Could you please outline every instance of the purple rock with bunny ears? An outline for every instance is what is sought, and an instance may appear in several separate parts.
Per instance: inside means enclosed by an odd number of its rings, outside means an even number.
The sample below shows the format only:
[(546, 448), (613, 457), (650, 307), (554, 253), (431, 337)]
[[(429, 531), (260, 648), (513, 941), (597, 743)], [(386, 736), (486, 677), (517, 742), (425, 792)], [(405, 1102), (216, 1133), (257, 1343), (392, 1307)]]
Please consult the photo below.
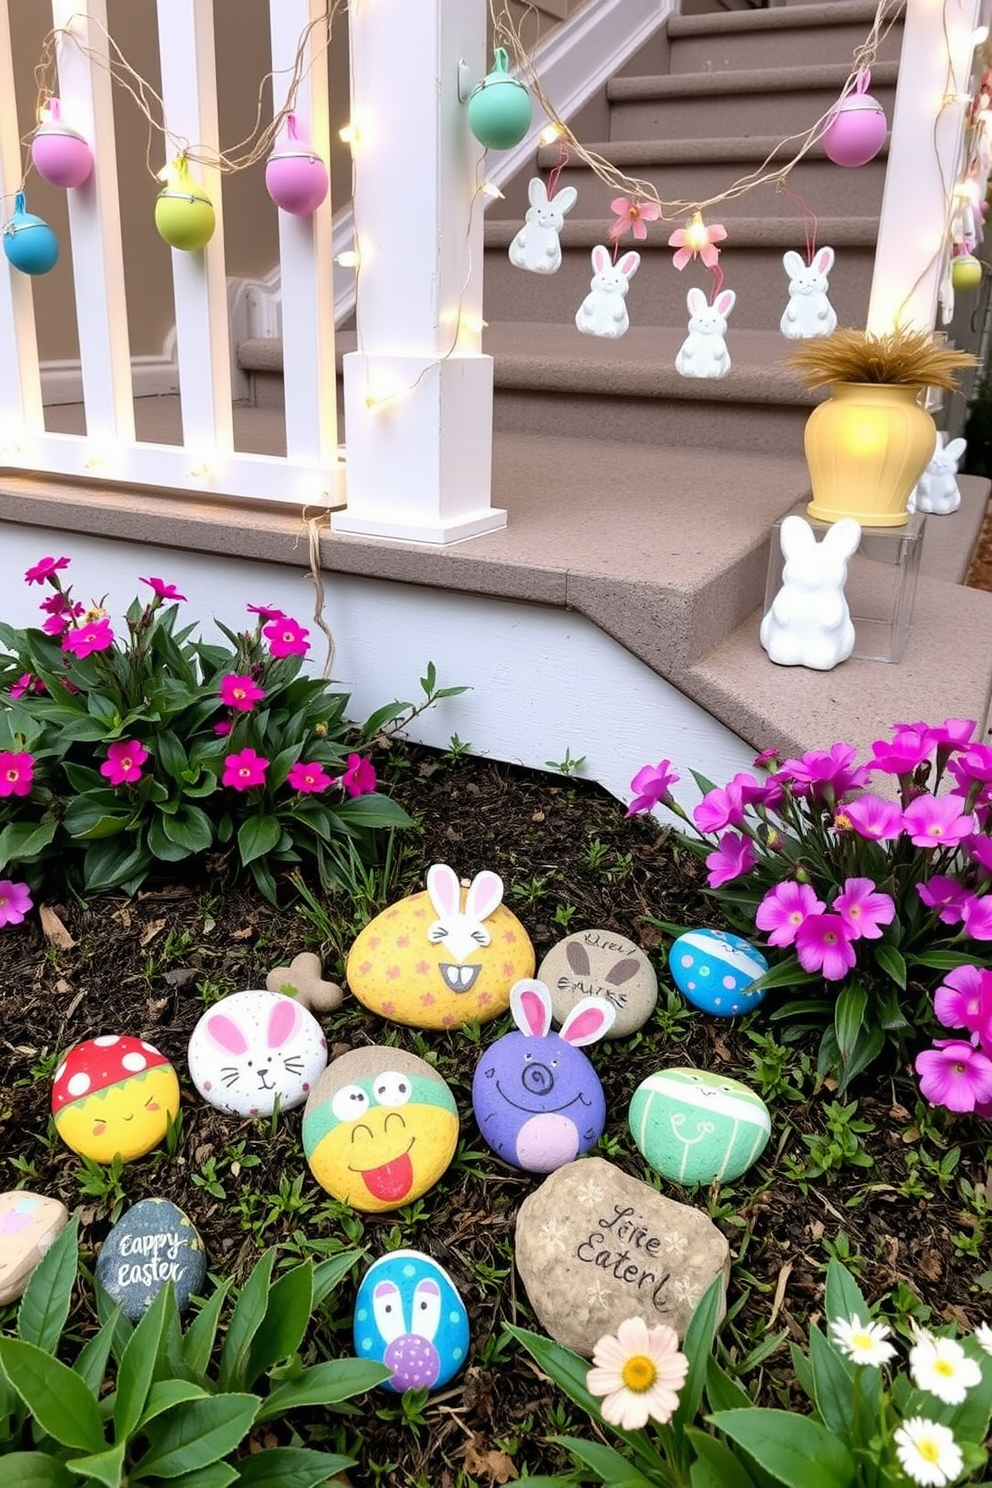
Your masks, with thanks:
[(613, 1025), (617, 1010), (605, 997), (585, 997), (567, 1017), (559, 1033), (551, 1032), (552, 1006), (549, 989), (539, 980), (518, 980), (510, 994), (511, 1011), (518, 1030), (502, 1037), (483, 1054), (476, 1069), (472, 1092), (474, 1113), (482, 1136), (497, 1156), (526, 1172), (550, 1173), (592, 1148), (605, 1126), (605, 1099), (597, 1072), (579, 1047), (603, 1038)]
[(316, 1019), (293, 998), (264, 990), (247, 990), (222, 999), (203, 1013), (189, 1040), (188, 1057), (190, 1076), (202, 1097), (219, 1110), (243, 1117), (272, 1115), (277, 1100), (282, 1111), (302, 1104), (327, 1063), (326, 1039)]

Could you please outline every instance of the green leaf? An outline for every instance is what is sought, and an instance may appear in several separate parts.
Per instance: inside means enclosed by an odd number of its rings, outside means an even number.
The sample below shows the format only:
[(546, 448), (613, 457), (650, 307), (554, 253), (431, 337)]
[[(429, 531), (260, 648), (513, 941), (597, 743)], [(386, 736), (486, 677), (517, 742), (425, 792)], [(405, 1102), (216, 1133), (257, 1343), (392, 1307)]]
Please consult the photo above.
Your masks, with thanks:
[(183, 1357), (196, 1377), (201, 1381), (205, 1379), (216, 1338), (220, 1313), (230, 1288), (230, 1282), (226, 1279), (201, 1306), (186, 1330), (183, 1341)]
[(249, 1356), (252, 1340), (265, 1318), (270, 1282), (276, 1254), (270, 1249), (262, 1255), (242, 1288), (228, 1327), (220, 1360), (218, 1380), (221, 1391), (245, 1385), (245, 1370)]
[(17, 1334), (24, 1342), (34, 1344), (51, 1354), (55, 1351), (68, 1315), (78, 1267), (78, 1217), (74, 1215), (32, 1273), (22, 1297), (18, 1313)]
[(80, 1476), (104, 1485), (108, 1488), (118, 1488), (123, 1481), (123, 1462), (126, 1443), (122, 1441), (113, 1447), (99, 1453), (69, 1460), (67, 1465)]
[(706, 1397), (711, 1410), (725, 1410), (750, 1407), (751, 1403), (750, 1398), (740, 1385), (720, 1365), (712, 1355), (708, 1362), (706, 1378)]
[(46, 1452), (11, 1452), (2, 1457), (2, 1476), (4, 1488), (78, 1488), (76, 1481), (65, 1465)]
[(849, 982), (841, 990), (836, 1000), (834, 1015), (834, 1028), (837, 1045), (843, 1064), (848, 1065), (857, 1046), (864, 1026), (864, 1016), (867, 1005), (867, 994), (862, 986)]
[(118, 1369), (116, 1395), (113, 1414), (115, 1441), (125, 1444), (133, 1434), (143, 1414), (151, 1385), (166, 1315), (167, 1304), (173, 1297), (173, 1287), (169, 1282), (158, 1293), (138, 1323), (125, 1349)]
[(353, 1458), (315, 1451), (307, 1448), (285, 1447), (264, 1450), (238, 1462), (238, 1483), (244, 1488), (316, 1488), (333, 1476), (355, 1465)]
[(702, 1396), (709, 1361), (725, 1294), (725, 1282), (722, 1271), (711, 1283), (695, 1308), (681, 1349), (690, 1361), (686, 1380), (679, 1394), (679, 1405), (671, 1421), (675, 1433), (695, 1419)]
[(910, 964), (944, 971), (954, 969), (965, 964), (973, 964), (987, 968), (989, 963), (970, 951), (964, 952), (945, 950), (936, 950), (919, 954), (912, 954), (907, 958)]
[(172, 730), (163, 730), (156, 735), (154, 752), (162, 769), (177, 782), (189, 767), (188, 758), (181, 742)]
[(98, 1397), (106, 1372), (116, 1327), (122, 1309), (118, 1306), (95, 1334), (81, 1350), (72, 1367), (94, 1395)]
[(686, 1434), (699, 1459), (706, 1465), (719, 1488), (754, 1488), (753, 1481), (742, 1464), (725, 1442), (696, 1427), (690, 1425), (686, 1429)]
[(213, 840), (213, 829), (209, 818), (201, 808), (185, 803), (180, 805), (174, 814), (167, 814), (161, 817), (165, 835), (172, 843), (190, 853), (205, 851), (211, 847)]
[[(798, 1384), (811, 1403), (815, 1401), (815, 1387), (812, 1369), (808, 1358), (796, 1344), (792, 1343), (790, 1347), (790, 1354), (794, 1373)], [(716, 1408), (725, 1409), (730, 1408), (726, 1404)]]
[(654, 1488), (652, 1481), (636, 1470), (628, 1460), (610, 1446), (587, 1439), (568, 1436), (553, 1436), (549, 1439), (564, 1447), (601, 1478), (604, 1484), (612, 1484), (620, 1481), (631, 1484), (631, 1488)]
[(895, 946), (883, 942), (874, 946), (874, 958), (877, 963), (903, 991), (907, 989), (907, 967), (905, 958)]
[(139, 838), (130, 846), (119, 838), (94, 842), (86, 851), (83, 868), (85, 886), (92, 892), (119, 886), (131, 880), (139, 873), (143, 875), (151, 865), (151, 858)]
[(708, 1421), (750, 1453), (761, 1467), (788, 1488), (850, 1488), (855, 1479), (855, 1464), (847, 1448), (825, 1427), (815, 1420), (788, 1411), (755, 1408), (720, 1412), (708, 1417)]
[(811, 1326), (809, 1336), (810, 1361), (813, 1375), (814, 1400), (824, 1424), (843, 1441), (850, 1444), (850, 1434), (854, 1388), (854, 1367), (828, 1341), (818, 1327)]
[(265, 1316), (252, 1341), (243, 1381), (244, 1386), (251, 1387), (266, 1369), (294, 1352), (303, 1340), (311, 1316), (313, 1297), (313, 1263), (308, 1260), (281, 1275), (270, 1287)]
[(147, 841), (149, 850), (156, 859), (168, 862), (177, 862), (189, 856), (189, 851), (183, 846), (174, 842), (165, 832), (165, 821), (179, 809), (176, 803), (165, 803), (151, 818), (148, 825)]
[(862, 1292), (851, 1272), (838, 1260), (832, 1258), (828, 1261), (825, 1294), (825, 1310), (828, 1321), (848, 1320), (856, 1315), (863, 1323), (871, 1319), (871, 1311)]
[(58, 825), (56, 819), (52, 818), (37, 823), (25, 822), (9, 822), (0, 833), (0, 864), (5, 865), (10, 862), (25, 862), (35, 857), (50, 845), (56, 833)]
[(334, 809), (334, 815), (337, 821), (351, 826), (364, 828), (405, 827), (413, 825), (412, 819), (400, 805), (388, 797), (375, 792), (346, 801)]
[(259, 1422), (280, 1417), (288, 1411), (303, 1406), (335, 1404), (374, 1387), (391, 1377), (391, 1370), (375, 1361), (346, 1358), (321, 1363), (307, 1368), (298, 1376), (276, 1387), (263, 1402), (257, 1417)]
[(65, 1446), (78, 1448), (90, 1453), (100, 1453), (105, 1447), (104, 1434), (96, 1399), (79, 1376), (49, 1353), (35, 1344), (9, 1338), (0, 1338), (0, 1360), (7, 1377), (43, 1431)]
[(233, 1463), (217, 1462), (206, 1467), (183, 1474), (172, 1480), (172, 1488), (227, 1488), (238, 1481), (238, 1469)]
[(281, 825), (275, 817), (268, 815), (252, 816), (244, 821), (238, 829), (237, 840), (242, 865), (246, 866), (255, 860), (266, 855), (276, 847), (281, 835)]
[(344, 1251), (317, 1264), (314, 1271), (313, 1286), (313, 1307), (315, 1311), (339, 1283), (365, 1254), (362, 1250)]
[(209, 1392), (199, 1385), (186, 1380), (165, 1379), (156, 1382), (151, 1386), (139, 1425), (142, 1429), (151, 1421), (173, 1407), (187, 1401), (207, 1397)]
[(134, 1481), (150, 1477), (173, 1478), (220, 1461), (236, 1448), (250, 1430), (259, 1402), (258, 1396), (248, 1394), (225, 1394), (181, 1403), (164, 1417), (159, 1417), (148, 1433), (150, 1444), (148, 1452), (134, 1467), (132, 1477)]

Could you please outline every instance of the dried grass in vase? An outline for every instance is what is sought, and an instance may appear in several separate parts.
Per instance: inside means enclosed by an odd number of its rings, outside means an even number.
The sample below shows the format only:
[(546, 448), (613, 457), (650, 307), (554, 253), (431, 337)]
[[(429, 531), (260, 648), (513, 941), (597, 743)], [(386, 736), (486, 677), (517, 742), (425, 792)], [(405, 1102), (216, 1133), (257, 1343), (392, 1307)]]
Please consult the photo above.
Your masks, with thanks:
[(933, 332), (924, 330), (897, 330), (878, 336), (853, 328), (839, 328), (827, 336), (806, 341), (787, 358), (785, 364), (795, 370), (809, 389), (839, 383), (862, 383), (935, 387), (950, 391), (957, 387), (957, 373), (978, 363), (975, 355), (935, 344)]

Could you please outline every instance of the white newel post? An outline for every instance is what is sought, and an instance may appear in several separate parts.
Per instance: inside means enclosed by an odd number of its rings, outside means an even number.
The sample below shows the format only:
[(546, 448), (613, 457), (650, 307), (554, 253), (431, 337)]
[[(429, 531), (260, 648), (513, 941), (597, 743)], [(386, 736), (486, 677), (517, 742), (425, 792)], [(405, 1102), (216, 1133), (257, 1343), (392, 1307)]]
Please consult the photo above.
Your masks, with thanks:
[(945, 258), (942, 248), (949, 224), (948, 193), (953, 191), (961, 170), (965, 103), (944, 101), (948, 95), (967, 95), (974, 47), (973, 35), (987, 3), (983, 0), (908, 0), (868, 317), (868, 330), (881, 335), (898, 324), (924, 329), (934, 327)]
[[(25, 437), (37, 436), (45, 429), (31, 278), (12, 269), (5, 257), (0, 257), (0, 432), (0, 468), (9, 463), (16, 463)], [(0, 5), (0, 231), (14, 210), (14, 197), (23, 176), (7, 5)]]
[(469, 130), (465, 104), (459, 99), (459, 62), (466, 61), (474, 81), (484, 74), (486, 0), (361, 0), (350, 8), (355, 176), (354, 211), (359, 267), (357, 285), (358, 350), (344, 357), (348, 508), (332, 517), (334, 530), (445, 545), (506, 525), (506, 513), (491, 506), (492, 360), (480, 351), (483, 238), (482, 201), (473, 199), (483, 178), (482, 149)]

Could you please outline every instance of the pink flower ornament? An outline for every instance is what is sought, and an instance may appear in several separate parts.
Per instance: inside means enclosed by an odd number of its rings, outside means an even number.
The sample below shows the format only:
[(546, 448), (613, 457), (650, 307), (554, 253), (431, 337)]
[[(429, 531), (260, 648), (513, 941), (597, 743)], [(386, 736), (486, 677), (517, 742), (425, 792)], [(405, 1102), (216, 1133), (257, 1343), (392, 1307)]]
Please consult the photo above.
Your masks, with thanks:
[(896, 802), (867, 793), (854, 800), (846, 803), (838, 810), (834, 822), (839, 825), (839, 818), (843, 818), (846, 824), (860, 837), (874, 841), (885, 841), (897, 839), (903, 832), (902, 810)]
[(967, 1113), (992, 1101), (992, 1060), (967, 1042), (956, 1040), (938, 1040), (932, 1049), (923, 1051), (916, 1056), (915, 1067), (920, 1079), (920, 1091), (932, 1105), (943, 1105), (953, 1112)]
[(37, 583), (42, 584), (52, 579), (55, 573), (68, 567), (70, 562), (69, 558), (62, 556), (57, 559), (49, 556), (43, 558), (25, 572), (25, 580), (27, 584)]
[(266, 626), (262, 633), (269, 643), (271, 655), (276, 658), (282, 658), (291, 655), (306, 655), (309, 648), (309, 631), (290, 617), (280, 617)]
[(842, 981), (857, 962), (848, 930), (841, 915), (833, 913), (821, 913), (808, 916), (798, 928), (795, 944), (798, 958), (804, 970), (811, 972), (820, 971), (827, 981)]
[(841, 894), (836, 897), (832, 908), (840, 915), (849, 936), (852, 940), (860, 938), (879, 939), (883, 933), (882, 927), (891, 923), (895, 917), (895, 903), (889, 895), (878, 891), (874, 882), (867, 878), (847, 878)]
[(629, 1431), (642, 1429), (650, 1418), (663, 1424), (671, 1418), (678, 1406), (678, 1393), (684, 1384), (689, 1368), (689, 1359), (679, 1351), (677, 1333), (665, 1323), (650, 1328), (641, 1317), (621, 1321), (615, 1335), (606, 1335), (597, 1342), (593, 1354), (593, 1365), (585, 1379), (590, 1394), (602, 1397), (601, 1411), (605, 1421)]
[(982, 1043), (992, 1044), (992, 972), (967, 963), (946, 973), (944, 982), (936, 991), (934, 997), (934, 1012), (941, 1024), (950, 1029), (965, 1029), (979, 1037)]
[(668, 239), (668, 245), (677, 250), (673, 256), (674, 267), (681, 271), (697, 254), (708, 269), (717, 268), (720, 251), (715, 245), (727, 238), (727, 230), (720, 224), (705, 225), (701, 213), (696, 212), (689, 220), (685, 228), (674, 231)]
[(708, 872), (708, 883), (711, 888), (717, 888), (749, 872), (755, 864), (756, 856), (754, 845), (750, 839), (737, 833), (727, 832), (720, 837), (717, 850), (707, 855), (705, 862)]
[(964, 799), (954, 794), (938, 797), (924, 793), (911, 802), (903, 814), (904, 827), (914, 845), (930, 849), (955, 846), (973, 833), (975, 824), (972, 813), (963, 813)]
[(84, 659), (90, 655), (107, 649), (113, 644), (114, 636), (108, 619), (100, 619), (72, 630), (63, 638), (62, 651), (71, 652), (79, 659)]
[(331, 787), (334, 782), (327, 774), (320, 763), (306, 763), (298, 761), (291, 766), (287, 776), (287, 782), (295, 790), (304, 794), (321, 792)]
[(611, 209), (617, 218), (610, 229), (609, 235), (610, 241), (617, 241), (631, 231), (635, 240), (644, 240), (647, 236), (647, 223), (658, 220), (661, 215), (660, 204), (651, 201), (618, 197), (611, 202)]
[(125, 784), (133, 784), (140, 780), (142, 775), (141, 766), (148, 758), (148, 752), (138, 740), (116, 741), (108, 746), (106, 761), (100, 767), (100, 773), (107, 777), (115, 787)]
[(151, 586), (157, 599), (175, 601), (186, 601), (186, 596), (178, 592), (176, 586), (163, 580), (162, 578), (153, 576), (145, 578), (139, 576), (141, 582)]

